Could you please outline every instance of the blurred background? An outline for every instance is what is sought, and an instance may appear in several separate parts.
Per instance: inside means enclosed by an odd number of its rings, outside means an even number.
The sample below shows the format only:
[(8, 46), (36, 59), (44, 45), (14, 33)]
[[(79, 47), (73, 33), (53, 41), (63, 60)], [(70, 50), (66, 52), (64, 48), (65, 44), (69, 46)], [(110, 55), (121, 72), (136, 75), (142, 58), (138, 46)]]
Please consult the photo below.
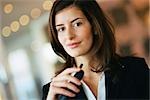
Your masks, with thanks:
[[(50, 81), (58, 67), (62, 61), (53, 51), (49, 42), (48, 29), (48, 19), (50, 10), (54, 0), (0, 0), (0, 100), (40, 100), (42, 93), (42, 86)], [(141, 57), (145, 58), (146, 61), (150, 68), (149, 43), (150, 38), (149, 29), (150, 22), (149, 11), (149, 0), (97, 0), (101, 7), (105, 12), (108, 17), (111, 21), (115, 28), (116, 29), (115, 34), (117, 42), (117, 53), (124, 56), (129, 56), (129, 55)]]

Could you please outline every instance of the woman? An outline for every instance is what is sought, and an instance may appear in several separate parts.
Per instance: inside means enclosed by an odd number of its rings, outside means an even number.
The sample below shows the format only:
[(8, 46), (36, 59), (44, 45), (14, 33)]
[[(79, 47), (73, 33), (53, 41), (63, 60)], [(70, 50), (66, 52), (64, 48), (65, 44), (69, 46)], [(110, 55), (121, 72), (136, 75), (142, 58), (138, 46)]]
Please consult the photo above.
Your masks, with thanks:
[[(69, 100), (70, 99), (89, 100), (94, 100), (98, 99), (102, 100), (111, 99), (148, 99), (148, 86), (149, 72), (148, 67), (145, 62), (143, 58), (127, 57), (120, 57), (116, 55), (115, 50), (115, 40), (113, 31), (110, 23), (105, 16), (103, 12), (95, 0), (56, 0), (54, 3), (50, 13), (49, 23), (50, 29), (50, 38), (52, 47), (55, 53), (61, 57), (66, 61), (64, 65), (64, 69), (59, 72), (52, 80), (49, 84), (44, 85), (43, 90), (43, 100), (56, 100), (61, 95), (67, 96)], [(84, 75), (81, 81), (73, 76), (72, 73), (80, 72), (80, 69), (84, 71)], [(80, 68), (80, 64), (84, 64), (83, 65), (82, 69)]]

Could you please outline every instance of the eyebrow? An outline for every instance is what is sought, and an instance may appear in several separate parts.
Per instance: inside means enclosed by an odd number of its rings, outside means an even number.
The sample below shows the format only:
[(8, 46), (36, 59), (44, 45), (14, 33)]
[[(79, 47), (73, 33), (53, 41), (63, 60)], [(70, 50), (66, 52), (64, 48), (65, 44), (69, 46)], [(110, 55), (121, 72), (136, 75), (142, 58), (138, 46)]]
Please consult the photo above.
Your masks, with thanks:
[(70, 22), (73, 23), (75, 21), (79, 19), (84, 19), (82, 18), (76, 18)]
[[(83, 18), (76, 18), (70, 22), (72, 23), (77, 20), (80, 19), (85, 19)], [(63, 26), (65, 24), (59, 24), (54, 27), (60, 26)]]

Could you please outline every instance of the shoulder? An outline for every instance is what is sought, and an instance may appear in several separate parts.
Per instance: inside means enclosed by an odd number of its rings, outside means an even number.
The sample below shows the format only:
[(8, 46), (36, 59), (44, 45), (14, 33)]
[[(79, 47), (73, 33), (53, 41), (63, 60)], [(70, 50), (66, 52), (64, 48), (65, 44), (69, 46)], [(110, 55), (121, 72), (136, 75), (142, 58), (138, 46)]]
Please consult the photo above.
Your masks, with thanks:
[(124, 62), (125, 61), (129, 63), (132, 63), (134, 60), (134, 64), (136, 62), (137, 63), (145, 61), (144, 58), (138, 57), (128, 56), (124, 56), (126, 57), (120, 57), (120, 60)]
[(50, 81), (49, 83), (45, 84), (42, 89), (42, 100), (46, 100), (48, 93), (50, 85)]
[(147, 64), (146, 63), (144, 59), (145, 58), (135, 57), (131, 57), (127, 56), (129, 57), (121, 57), (120, 59), (120, 63), (123, 64), (121, 65), (125, 67), (121, 68), (124, 70), (122, 71), (126, 73), (123, 74), (130, 79), (132, 79), (132, 81), (135, 81), (135, 84), (146, 84), (145, 86), (149, 86), (148, 85), (147, 83), (150, 83), (148, 82), (149, 78), (149, 75), (150, 71)]
[(145, 59), (140, 57), (127, 56), (121, 57), (123, 56), (117, 56), (113, 61), (112, 59), (113, 64), (111, 65), (114, 65), (114, 70), (124, 70), (125, 72), (129, 72), (130, 74), (134, 74), (134, 76), (137, 72), (137, 74), (140, 73), (146, 73), (144, 72), (149, 73), (149, 69), (147, 64), (146, 63)]
[(120, 62), (125, 68), (130, 69), (134, 69), (139, 70), (137, 69), (149, 70), (148, 65), (146, 63), (144, 58), (138, 57), (127, 56), (125, 57), (120, 57)]
[[(123, 76), (120, 79), (121, 83), (124, 88), (121, 87), (120, 89), (122, 89), (126, 92), (123, 92), (123, 94), (127, 92), (128, 92), (126, 96), (128, 97), (128, 95), (134, 98), (149, 98), (149, 74), (150, 70), (149, 70), (148, 66), (145, 61), (144, 58), (136, 57), (127, 56), (125, 57), (120, 57), (119, 62), (122, 65), (120, 66), (125, 66), (121, 68), (121, 72), (123, 73), (119, 74)], [(131, 94), (128, 94), (129, 93)]]

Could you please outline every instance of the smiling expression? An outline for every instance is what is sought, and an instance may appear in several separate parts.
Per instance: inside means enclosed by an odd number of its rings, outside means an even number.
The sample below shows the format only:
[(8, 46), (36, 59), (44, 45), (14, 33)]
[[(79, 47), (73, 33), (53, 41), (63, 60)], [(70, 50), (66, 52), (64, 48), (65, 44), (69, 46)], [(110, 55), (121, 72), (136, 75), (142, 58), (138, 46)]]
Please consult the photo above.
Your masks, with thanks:
[(57, 13), (55, 18), (56, 28), (58, 36), (58, 39), (61, 44), (65, 50), (70, 56), (75, 57), (86, 55), (88, 54), (92, 46), (93, 41), (92, 28), (89, 22), (86, 17), (83, 13), (79, 8), (72, 6), (70, 6), (62, 10)]

